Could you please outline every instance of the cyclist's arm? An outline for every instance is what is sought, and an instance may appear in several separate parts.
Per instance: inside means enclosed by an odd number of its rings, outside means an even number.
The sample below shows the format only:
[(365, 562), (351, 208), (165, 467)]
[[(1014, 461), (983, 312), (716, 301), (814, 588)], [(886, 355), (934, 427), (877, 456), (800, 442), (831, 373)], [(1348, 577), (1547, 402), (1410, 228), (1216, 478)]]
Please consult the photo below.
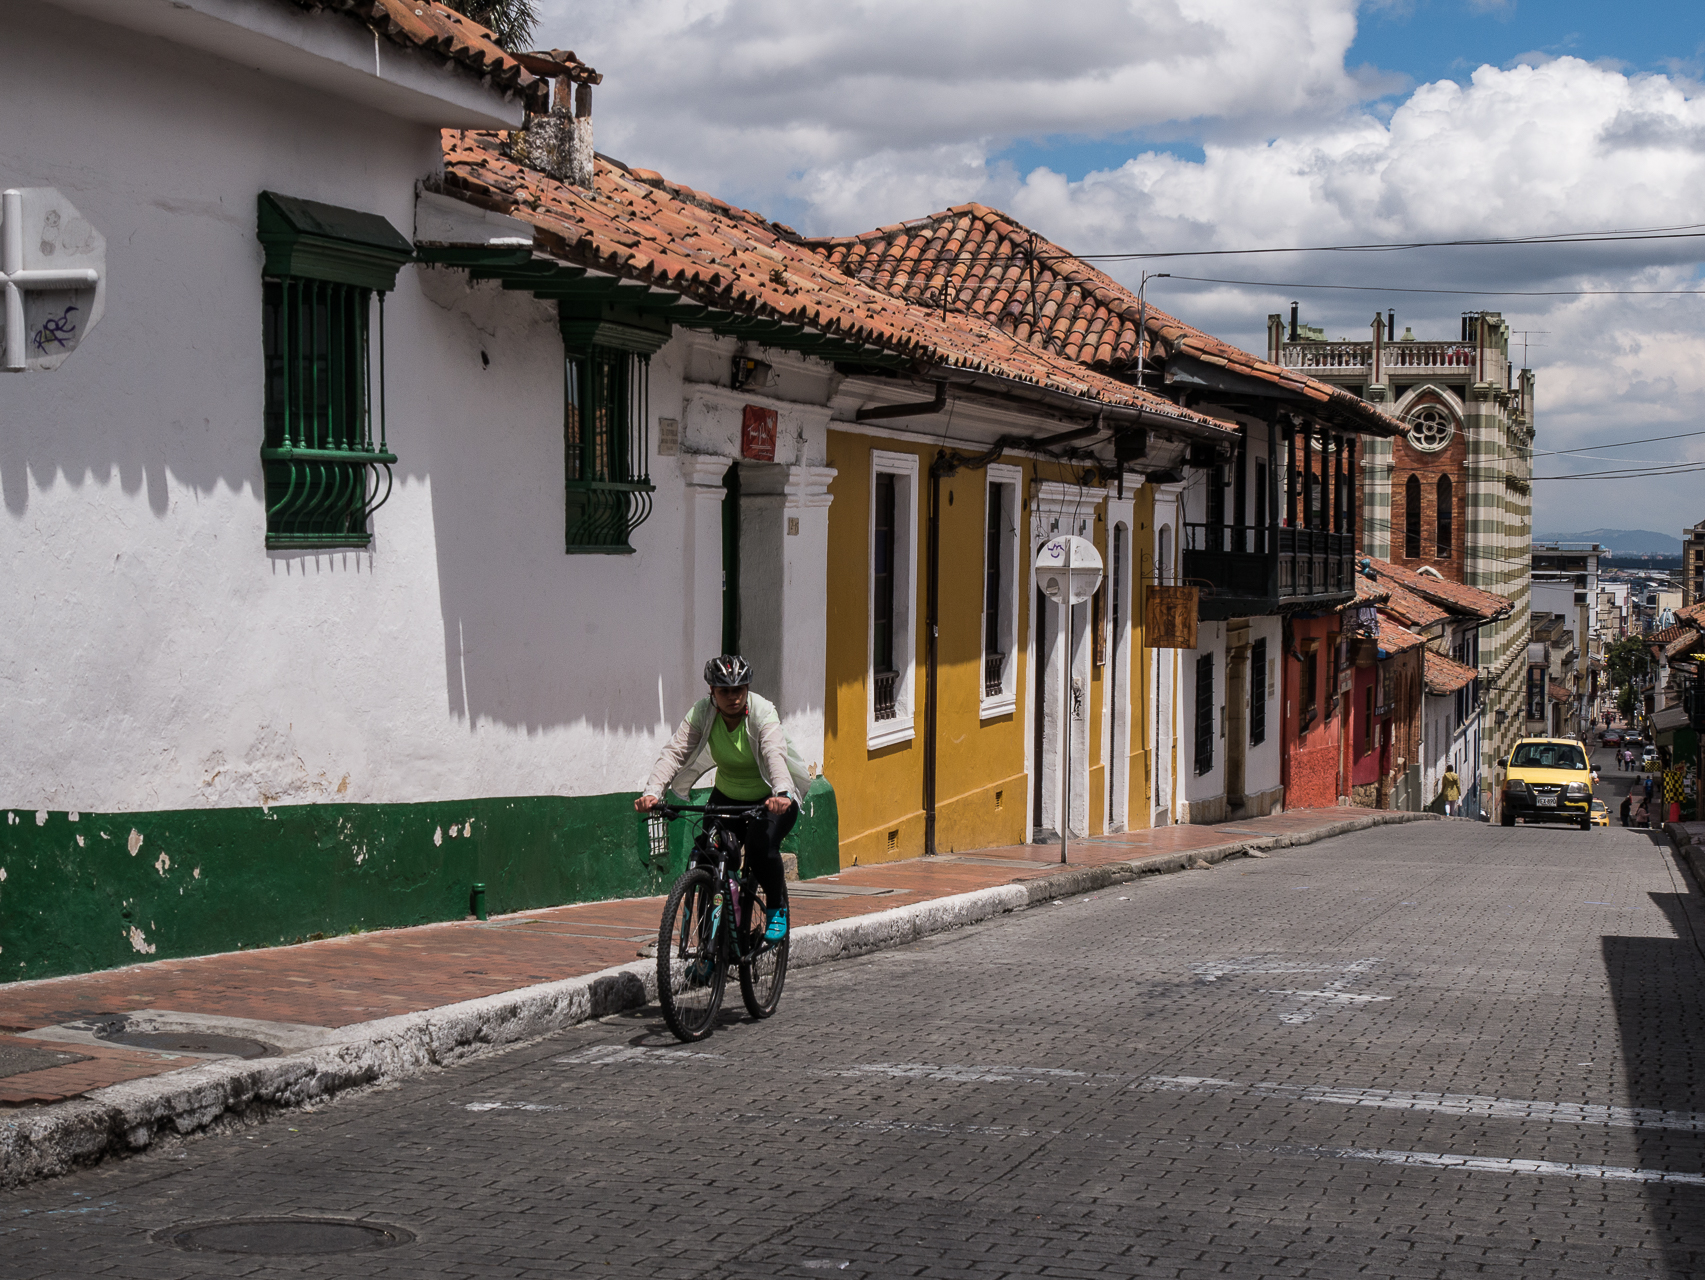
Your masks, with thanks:
[(760, 757), (761, 772), (772, 789), (772, 795), (764, 804), (772, 812), (778, 812), (786, 808), (786, 804), (773, 804), (777, 799), (796, 804), (798, 797), (792, 795), (792, 778), (787, 763), (787, 740), (778, 718), (766, 720), (760, 727), (756, 749)]
[(697, 750), (701, 735), (695, 723), (695, 714), (690, 710), (661, 752), (649, 776), (642, 794), (635, 803), (635, 808), (643, 811), (654, 807), (662, 801), (672, 780)]

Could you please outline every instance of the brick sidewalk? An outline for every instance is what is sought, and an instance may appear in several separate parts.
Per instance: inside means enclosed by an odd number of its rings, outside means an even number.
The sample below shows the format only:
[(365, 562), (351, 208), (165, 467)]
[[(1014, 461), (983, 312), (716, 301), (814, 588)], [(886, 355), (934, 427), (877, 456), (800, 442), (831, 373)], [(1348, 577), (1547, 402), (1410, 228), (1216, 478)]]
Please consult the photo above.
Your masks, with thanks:
[[(631, 961), (656, 935), (662, 898), (610, 900), (527, 912), (483, 922), (471, 920), (349, 936), (268, 949), (171, 960), (77, 976), (11, 984), (0, 989), (0, 1034), (28, 1032), (97, 1017), (148, 1010), (335, 1029), (592, 973)], [(791, 918), (796, 925), (818, 924), (1061, 872), (1057, 846), (1006, 847), (858, 867), (793, 886)], [(1079, 868), (1214, 849), (1254, 838), (1310, 837), (1368, 809), (1311, 809), (1213, 826), (1173, 826), (1071, 842), (1068, 857)], [(134, 1048), (65, 1044), (90, 1060), (0, 1078), (0, 1107), (8, 1110), (65, 1100), (104, 1086), (195, 1066), (205, 1060)]]

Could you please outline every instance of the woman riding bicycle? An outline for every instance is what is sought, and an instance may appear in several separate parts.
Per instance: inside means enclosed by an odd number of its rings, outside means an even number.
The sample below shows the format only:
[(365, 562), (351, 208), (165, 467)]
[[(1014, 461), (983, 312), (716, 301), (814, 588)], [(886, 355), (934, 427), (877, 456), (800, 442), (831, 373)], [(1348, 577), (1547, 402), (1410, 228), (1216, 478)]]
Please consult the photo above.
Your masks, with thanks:
[(777, 943), (788, 934), (788, 917), (784, 869), (779, 846), (799, 818), (798, 800), (811, 785), (804, 765), (788, 741), (773, 703), (750, 692), (751, 666), (739, 655), (721, 655), (708, 661), (703, 672), (710, 694), (694, 704), (661, 754), (635, 807), (644, 813), (662, 804), (666, 789), (685, 797), (699, 777), (714, 766), (718, 777), (707, 804), (713, 807), (752, 807), (761, 803), (765, 813), (761, 819), (737, 819), (729, 823), (744, 842), (748, 867), (755, 874), (769, 908), (764, 940)]

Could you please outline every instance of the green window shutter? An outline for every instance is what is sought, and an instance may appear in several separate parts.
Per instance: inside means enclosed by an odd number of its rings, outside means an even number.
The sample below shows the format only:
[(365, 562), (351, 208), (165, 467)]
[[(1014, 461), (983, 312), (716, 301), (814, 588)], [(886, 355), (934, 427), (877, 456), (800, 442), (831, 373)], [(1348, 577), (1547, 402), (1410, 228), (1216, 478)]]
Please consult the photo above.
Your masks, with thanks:
[(414, 257), (413, 244), (381, 216), (264, 191), (259, 196), (259, 237), (266, 251), (264, 274), (271, 277), (295, 277), (350, 285), (383, 293), (393, 289), (399, 269)]

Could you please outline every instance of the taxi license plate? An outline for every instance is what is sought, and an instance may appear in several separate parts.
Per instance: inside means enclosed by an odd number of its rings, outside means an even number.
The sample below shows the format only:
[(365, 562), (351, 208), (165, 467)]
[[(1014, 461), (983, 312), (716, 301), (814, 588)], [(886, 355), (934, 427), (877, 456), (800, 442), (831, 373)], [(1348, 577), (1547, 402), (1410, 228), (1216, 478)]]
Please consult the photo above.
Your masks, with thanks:
[(1558, 803), (1558, 797), (1554, 795), (1537, 795), (1536, 802), (1539, 807), (1557, 807)]

